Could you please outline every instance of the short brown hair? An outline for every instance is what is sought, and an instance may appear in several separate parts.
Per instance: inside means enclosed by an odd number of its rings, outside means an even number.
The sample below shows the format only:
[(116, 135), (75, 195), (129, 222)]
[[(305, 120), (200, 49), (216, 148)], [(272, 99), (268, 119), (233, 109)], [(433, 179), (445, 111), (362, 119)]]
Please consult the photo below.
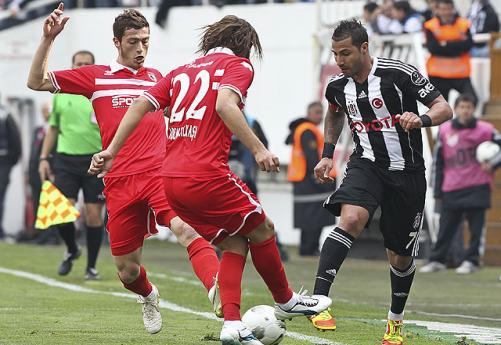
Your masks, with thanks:
[(129, 29), (140, 29), (145, 27), (149, 28), (149, 24), (145, 17), (138, 11), (134, 9), (125, 9), (121, 14), (116, 17), (113, 26), (113, 31), (114, 37), (118, 38), (120, 41), (124, 35), (125, 31)]
[(202, 28), (203, 32), (199, 45), (199, 52), (206, 54), (209, 50), (218, 47), (225, 47), (230, 49), (238, 56), (246, 58), (250, 57), (251, 48), (254, 48), (256, 54), (260, 59), (262, 56), (262, 49), (258, 35), (252, 25), (245, 20), (233, 15), (227, 15), (218, 22), (208, 25)]

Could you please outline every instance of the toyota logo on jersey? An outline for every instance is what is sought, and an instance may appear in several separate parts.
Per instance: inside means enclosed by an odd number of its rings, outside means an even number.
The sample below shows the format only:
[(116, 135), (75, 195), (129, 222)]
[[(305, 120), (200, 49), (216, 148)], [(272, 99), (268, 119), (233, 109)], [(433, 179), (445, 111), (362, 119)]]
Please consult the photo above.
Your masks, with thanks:
[(376, 119), (369, 122), (359, 121), (352, 121), (350, 125), (350, 129), (354, 132), (358, 132), (359, 133), (364, 132), (368, 133), (369, 132), (375, 132), (382, 131), (385, 129), (393, 128), (399, 122), (395, 115), (391, 115), (380, 119)]
[(371, 103), (374, 108), (378, 109), (382, 108), (383, 104), (384, 105), (383, 101), (379, 98), (374, 98)]

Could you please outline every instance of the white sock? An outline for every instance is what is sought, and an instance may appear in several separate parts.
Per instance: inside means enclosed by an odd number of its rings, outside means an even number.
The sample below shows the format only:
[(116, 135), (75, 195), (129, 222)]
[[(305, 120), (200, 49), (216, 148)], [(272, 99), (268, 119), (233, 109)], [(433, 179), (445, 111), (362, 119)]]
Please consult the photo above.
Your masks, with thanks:
[(392, 312), (391, 313), (391, 309), (388, 313), (388, 318), (389, 320), (398, 321), (402, 321), (404, 317), (404, 312), (403, 312), (400, 314), (396, 314)]
[(229, 328), (235, 329), (239, 329), (246, 328), (245, 324), (240, 320), (225, 320), (224, 322), (224, 326), (231, 327)]
[(293, 294), (291, 298), (288, 302), (281, 304), (282, 303), (277, 303), (282, 309), (287, 310), (288, 310), (295, 306), (297, 303), (298, 302), (297, 295), (294, 291)]

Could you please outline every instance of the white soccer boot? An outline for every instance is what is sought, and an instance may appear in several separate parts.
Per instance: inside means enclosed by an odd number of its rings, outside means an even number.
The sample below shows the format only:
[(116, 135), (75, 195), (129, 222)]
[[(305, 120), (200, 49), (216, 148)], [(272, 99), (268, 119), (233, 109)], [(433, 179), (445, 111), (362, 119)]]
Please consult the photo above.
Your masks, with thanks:
[(222, 345), (263, 345), (242, 322), (234, 321), (225, 321), (220, 334), (220, 338)]
[(143, 321), (145, 328), (149, 333), (154, 334), (159, 332), (162, 328), (162, 319), (161, 315), (159, 311), (159, 293), (156, 287), (152, 283), (152, 290), (150, 294), (146, 297), (138, 295), (138, 303), (143, 304), (142, 309), (143, 317)]
[(223, 314), (221, 302), (217, 275), (216, 276), (214, 280), (214, 284), (211, 288), (208, 293), (208, 297), (211, 304), (214, 312), (215, 314), (218, 318), (223, 318)]
[(442, 271), (447, 269), (446, 265), (436, 261), (432, 261), (427, 264), (419, 269), (419, 272), (422, 273), (432, 273)]
[(299, 293), (293, 293), (293, 296), (290, 301), (284, 304), (275, 303), (275, 317), (280, 320), (290, 319), (299, 316), (310, 316), (315, 315), (327, 309), (332, 303), (332, 301), (329, 297), (321, 295), (314, 295), (310, 296), (306, 295), (307, 291), (301, 291), (300, 289)]
[(466, 260), (462, 262), (460, 266), (456, 268), (455, 272), (458, 274), (470, 274), (476, 272), (479, 268), (478, 266), (471, 262)]

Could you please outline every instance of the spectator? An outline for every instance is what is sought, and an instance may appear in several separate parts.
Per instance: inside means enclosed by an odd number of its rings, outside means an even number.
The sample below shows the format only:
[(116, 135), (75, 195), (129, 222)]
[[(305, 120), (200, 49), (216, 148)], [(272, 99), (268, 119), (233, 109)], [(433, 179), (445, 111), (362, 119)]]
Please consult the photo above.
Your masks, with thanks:
[(427, 7), (421, 14), (425, 21), (431, 20), (436, 14), (437, 4), (437, 0), (428, 0), (426, 1)]
[(390, 34), (392, 33), (390, 29), (392, 25), (395, 21), (392, 18), (392, 9), (394, 4), (394, 0), (383, 0), (383, 1), (380, 7), (380, 11), (377, 18), (377, 26), (379, 29), (380, 34)]
[[(426, 45), (430, 53), (430, 56), (427, 61), (427, 69), (430, 81), (442, 94), (447, 100), (449, 95), (450, 90), (454, 89), (461, 93), (470, 93), (476, 97), (475, 92), (470, 79), (470, 73), (471, 69), (469, 52), (473, 45), (472, 35), (469, 29), (470, 25), (468, 20), (457, 15), (454, 6), (453, 0), (438, 0), (437, 16), (428, 21), (424, 24), (426, 36)], [(423, 89), (423, 92), (429, 92), (429, 90)]]
[[(491, 4), (489, 0), (473, 0), (472, 4), (467, 16), (471, 23), (471, 34), (496, 32), (500, 31), (500, 25), (497, 13)], [(474, 43), (471, 53), (472, 57), (488, 57), (489, 55), (488, 43)]]
[(421, 268), (421, 272), (426, 273), (440, 271), (446, 268), (445, 262), (447, 253), (463, 217), (467, 219), (471, 236), (470, 244), (461, 265), (455, 270), (459, 274), (469, 274), (478, 269), (480, 262), (480, 254), (486, 210), (490, 207), (491, 187), (493, 180), (493, 171), (501, 165), (501, 153), (488, 163), (478, 163), (475, 153), (478, 145), (486, 141), (494, 141), (501, 146), (501, 137), (491, 124), (474, 118), (476, 100), (472, 95), (464, 94), (456, 99), (455, 106), (456, 118), (440, 126), (435, 160), (436, 172), (434, 191), (434, 196), (442, 205), (438, 238), (433, 247), (429, 263)]
[(12, 167), (18, 162), (21, 157), (21, 139), (19, 130), (12, 116), (9, 112), (7, 108), (0, 104), (0, 240), (5, 236), (3, 226), (3, 222), (4, 202), (7, 189), (9, 182), (9, 178)]
[(363, 17), (364, 21), (366, 24), (366, 28), (369, 36), (372, 36), (374, 34), (381, 34), (380, 30), (378, 26), (378, 17), (380, 13), (379, 6), (374, 2), (369, 2), (363, 6)]
[(181, 6), (190, 6), (191, 4), (191, 0), (162, 0), (158, 8), (155, 19), (155, 23), (164, 28), (167, 26), (168, 15), (172, 7)]
[[(336, 219), (321, 206), (323, 202), (333, 191), (335, 184), (321, 184), (314, 178), (314, 168), (320, 160), (324, 142), (323, 134), (317, 127), (323, 120), (323, 108), (321, 102), (311, 102), (307, 108), (307, 116), (293, 121), (289, 124), (290, 133), (286, 140), (286, 144), (292, 144), (291, 160), (288, 171), (288, 180), (293, 183), (294, 209), (294, 227), (300, 229), (301, 233), (299, 252), (300, 256), (319, 256), (319, 242), (323, 227), (334, 224)], [(335, 178), (335, 173), (330, 176)]]
[[(258, 167), (255, 161), (254, 156), (250, 150), (245, 147), (235, 135), (233, 135), (229, 155), (229, 159), (228, 163), (232, 171), (241, 178), (241, 179), (249, 188), (254, 194), (258, 195), (257, 178)], [(259, 122), (247, 113), (244, 110), (244, 115), (249, 126), (267, 149), (268, 147), (268, 140)], [(288, 253), (280, 242), (277, 235), (277, 245), (279, 249), (280, 256), (283, 262), (287, 262), (289, 258)]]
[(394, 2), (392, 10), (391, 15), (394, 20), (393, 23), (397, 23), (401, 25), (391, 25), (395, 29), (391, 32), (395, 34), (421, 32), (423, 24), (421, 14), (410, 6), (409, 2), (405, 0)]

